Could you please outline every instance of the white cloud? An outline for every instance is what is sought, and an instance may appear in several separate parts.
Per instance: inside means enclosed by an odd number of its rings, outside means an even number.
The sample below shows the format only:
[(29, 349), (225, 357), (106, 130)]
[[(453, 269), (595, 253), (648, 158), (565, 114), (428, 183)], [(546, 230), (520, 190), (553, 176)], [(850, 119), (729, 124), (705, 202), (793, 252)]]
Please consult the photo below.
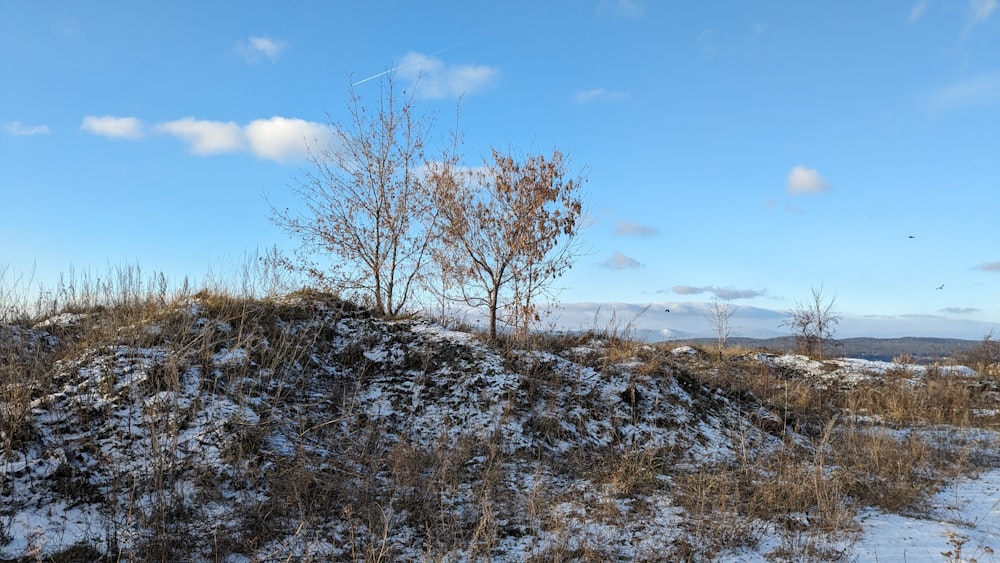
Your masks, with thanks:
[(611, 258), (601, 263), (602, 267), (619, 270), (634, 269), (640, 268), (642, 264), (636, 260), (621, 253), (615, 252)]
[(621, 101), (626, 99), (630, 96), (627, 92), (616, 90), (610, 90), (603, 88), (596, 88), (594, 89), (579, 91), (574, 95), (574, 103), (581, 105), (592, 102), (599, 101)]
[(4, 129), (9, 135), (20, 136), (45, 135), (50, 134), (50, 128), (46, 125), (30, 126), (26, 126), (17, 121), (2, 124)]
[(187, 142), (191, 151), (195, 154), (205, 155), (238, 151), (246, 146), (245, 135), (241, 127), (233, 122), (222, 122), (199, 120), (191, 118), (183, 118), (183, 119), (162, 123), (156, 126), (156, 130), (165, 133), (170, 134)]
[(485, 89), (493, 85), (500, 74), (496, 68), (483, 65), (447, 65), (441, 60), (434, 57), (410, 51), (403, 58), (400, 64), (394, 68), (400, 77), (416, 83), (416, 92), (421, 98), (432, 99), (455, 97)]
[(277, 60), (281, 52), (286, 46), (284, 42), (266, 37), (251, 36), (247, 41), (238, 42), (237, 49), (246, 62), (253, 64), (265, 58), (273, 62)]
[(280, 51), (284, 49), (284, 43), (263, 37), (250, 37), (250, 45), (252, 49), (262, 53), (272, 60), (276, 60), (277, 57)]
[(143, 136), (143, 131), (141, 121), (134, 117), (98, 116), (85, 116), (81, 125), (81, 129), (97, 135), (113, 138), (137, 139)]
[[(245, 126), (229, 121), (200, 120), (189, 117), (157, 124), (150, 129), (159, 133), (173, 136), (185, 142), (190, 152), (201, 156), (246, 151), (258, 158), (282, 163), (304, 159), (308, 154), (308, 148), (315, 144), (324, 147), (333, 141), (333, 136), (326, 124), (278, 116), (255, 120)], [(138, 138), (143, 136), (143, 128), (138, 118), (103, 117), (87, 116), (81, 128), (96, 134), (114, 138)], [(19, 123), (4, 125), (9, 130), (25, 130)]]
[(255, 120), (246, 126), (245, 133), (250, 149), (257, 157), (282, 162), (303, 159), (308, 155), (308, 147), (318, 142), (322, 147), (331, 140), (331, 133), (327, 125), (298, 119), (275, 116), (269, 119)]
[(787, 191), (791, 194), (821, 193), (829, 190), (829, 184), (820, 175), (817, 170), (809, 168), (800, 165), (794, 167), (789, 173), (787, 181)]
[(408, 52), (403, 58), (400, 64), (396, 67), (399, 72), (399, 74), (407, 78), (415, 79), (421, 75), (428, 75), (442, 72), (445, 66), (443, 61), (434, 57), (415, 52)]

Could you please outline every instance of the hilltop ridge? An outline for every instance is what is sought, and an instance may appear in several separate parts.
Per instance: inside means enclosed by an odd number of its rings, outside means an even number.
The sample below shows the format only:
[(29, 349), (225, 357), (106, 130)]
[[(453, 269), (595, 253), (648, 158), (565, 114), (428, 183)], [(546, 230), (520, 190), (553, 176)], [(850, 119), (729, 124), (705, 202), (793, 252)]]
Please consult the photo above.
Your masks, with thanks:
[[(29, 325), (6, 325), (0, 332), (0, 408), (0, 559), (255, 561), (295, 558), (302, 560), (648, 560), (683, 559), (793, 560), (807, 552), (836, 560), (866, 546), (857, 520), (859, 507), (876, 506), (887, 511), (909, 510), (928, 500), (948, 470), (999, 467), (991, 432), (930, 431), (921, 435), (879, 431), (881, 419), (918, 426), (927, 415), (935, 425), (995, 426), (1000, 399), (995, 383), (966, 368), (951, 370), (859, 361), (816, 362), (802, 356), (745, 352), (721, 359), (698, 347), (646, 344), (607, 332), (489, 341), (476, 333), (418, 318), (385, 319), (331, 295), (303, 290), (280, 298), (248, 299), (204, 292), (171, 302), (65, 311)], [(867, 450), (852, 449), (865, 440), (878, 440), (878, 455), (899, 455), (901, 474), (873, 475)], [(876, 398), (917, 393), (912, 412), (879, 408)], [(821, 450), (831, 478), (818, 489), (810, 481)], [(987, 519), (961, 530), (976, 538), (995, 521)], [(951, 411), (934, 402), (930, 393), (948, 393)], [(960, 463), (950, 452), (955, 442), (966, 452)]]

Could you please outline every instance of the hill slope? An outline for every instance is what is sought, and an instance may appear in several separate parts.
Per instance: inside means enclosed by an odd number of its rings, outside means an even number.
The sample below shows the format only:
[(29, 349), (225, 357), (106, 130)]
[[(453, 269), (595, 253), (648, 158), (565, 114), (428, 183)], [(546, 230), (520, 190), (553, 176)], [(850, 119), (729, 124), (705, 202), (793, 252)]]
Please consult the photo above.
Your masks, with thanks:
[(529, 559), (662, 560), (761, 550), (780, 555), (787, 522), (798, 521), (794, 536), (834, 558), (849, 552), (854, 530), (852, 511), (808, 498), (786, 498), (759, 505), (777, 467), (789, 469), (785, 491), (810, 473), (826, 415), (821, 405), (793, 411), (767, 400), (763, 392), (723, 384), (734, 374), (762, 371), (787, 385), (812, 385), (853, 387), (880, 377), (871, 365), (812, 365), (803, 358), (759, 356), (717, 365), (698, 350), (661, 348), (595, 334), (547, 339), (542, 346), (488, 346), (473, 335), (418, 320), (381, 320), (332, 297), (307, 292), (269, 301), (249, 301), (205, 294), (172, 305), (63, 314), (32, 327), (5, 327), (0, 462), (0, 558), (62, 557), (66, 560), (176, 560), (215, 561), (312, 560)]

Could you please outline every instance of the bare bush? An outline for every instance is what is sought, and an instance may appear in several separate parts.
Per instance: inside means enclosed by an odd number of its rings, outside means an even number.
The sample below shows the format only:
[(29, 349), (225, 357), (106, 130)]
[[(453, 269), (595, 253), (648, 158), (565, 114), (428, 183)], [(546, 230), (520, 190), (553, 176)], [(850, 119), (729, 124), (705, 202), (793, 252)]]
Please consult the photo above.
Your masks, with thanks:
[(788, 312), (789, 318), (780, 325), (789, 327), (795, 336), (800, 350), (805, 354), (822, 359), (824, 355), (824, 345), (835, 334), (835, 326), (840, 322), (840, 316), (834, 312), (835, 298), (825, 299), (823, 295), (823, 286), (811, 288), (811, 299), (806, 303), (798, 302), (794, 308)]
[[(274, 222), (303, 243), (300, 259), (290, 266), (303, 269), (316, 283), (339, 290), (355, 292), (370, 303), (377, 314), (394, 316), (405, 310), (408, 301), (416, 289), (421, 270), (429, 258), (432, 244), (437, 234), (435, 212), (431, 207), (428, 186), (420, 179), (431, 122), (429, 117), (418, 115), (413, 92), (397, 94), (390, 72), (381, 83), (380, 97), (374, 107), (366, 106), (360, 94), (350, 87), (348, 108), (350, 122), (345, 125), (330, 122), (329, 128), (334, 140), (329, 147), (318, 146), (309, 153), (310, 168), (291, 190), (305, 202), (306, 212), (272, 209)], [(318, 253), (333, 260), (329, 265), (317, 264), (312, 257)]]
[(705, 316), (716, 335), (717, 339), (717, 348), (720, 359), (724, 359), (724, 350), (727, 340), (731, 333), (731, 327), (730, 320), (733, 313), (733, 307), (731, 301), (727, 299), (721, 299), (717, 292), (713, 297), (711, 307)]
[(968, 366), (976, 370), (981, 374), (996, 377), (1000, 377), (1000, 342), (993, 337), (993, 332), (991, 331), (985, 335), (979, 344), (959, 355), (959, 361)]

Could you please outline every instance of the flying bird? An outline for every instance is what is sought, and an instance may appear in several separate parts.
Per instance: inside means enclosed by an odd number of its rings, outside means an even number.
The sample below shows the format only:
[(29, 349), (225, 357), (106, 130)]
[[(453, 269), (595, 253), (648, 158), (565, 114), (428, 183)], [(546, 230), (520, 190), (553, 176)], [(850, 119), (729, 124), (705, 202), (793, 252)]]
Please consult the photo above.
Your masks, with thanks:
[(940, 290), (944, 288), (944, 284), (941, 285), (936, 288), (936, 290)]
[(669, 313), (670, 311), (670, 309), (665, 309), (665, 311)]
[(913, 235), (909, 235), (908, 237), (909, 239), (913, 239), (916, 237)]

